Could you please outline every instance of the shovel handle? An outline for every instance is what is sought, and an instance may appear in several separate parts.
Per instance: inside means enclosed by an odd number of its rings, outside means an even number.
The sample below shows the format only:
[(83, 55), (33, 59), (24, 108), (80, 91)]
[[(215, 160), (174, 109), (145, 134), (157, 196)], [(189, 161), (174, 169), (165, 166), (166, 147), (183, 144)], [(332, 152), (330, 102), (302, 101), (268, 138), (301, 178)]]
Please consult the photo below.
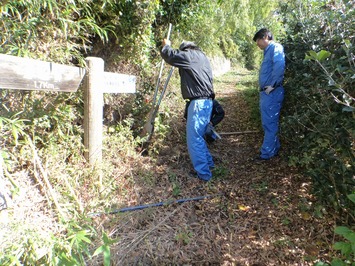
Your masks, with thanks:
[[(172, 25), (173, 24), (169, 23), (169, 27), (167, 36), (167, 40), (171, 39), (170, 38), (171, 31), (172, 27)], [(164, 60), (162, 60), (159, 74), (159, 80), (161, 77), (162, 73), (164, 64)]]
[[(164, 65), (164, 60), (162, 59), (160, 68), (159, 75), (158, 77), (156, 86), (153, 98), (153, 107), (156, 103), (156, 100), (159, 87), (161, 78)], [(169, 27), (167, 37), (168, 41), (169, 40), (171, 32), (172, 26), (171, 22), (170, 24), (169, 22)]]
[(172, 27), (172, 25), (173, 24), (169, 23), (169, 27), (167, 36), (167, 40), (171, 39), (170, 38), (171, 31)]
[(172, 66), (169, 72), (168, 76), (166, 80), (161, 94), (157, 104), (157, 108), (159, 108), (161, 102), (166, 90), (168, 84), (174, 70), (174, 66), (173, 68)]

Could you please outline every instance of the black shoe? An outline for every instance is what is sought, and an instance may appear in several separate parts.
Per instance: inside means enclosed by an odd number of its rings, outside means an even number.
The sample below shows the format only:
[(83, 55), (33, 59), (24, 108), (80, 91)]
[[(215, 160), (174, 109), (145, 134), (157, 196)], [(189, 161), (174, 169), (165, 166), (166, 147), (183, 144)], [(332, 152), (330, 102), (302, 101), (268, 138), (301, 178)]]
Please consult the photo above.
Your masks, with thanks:
[(194, 170), (190, 170), (188, 173), (188, 177), (191, 178), (198, 178), (197, 172)]
[(260, 156), (255, 157), (254, 160), (255, 161), (262, 162), (270, 160), (270, 158), (264, 158), (259, 155)]
[(205, 182), (211, 181), (210, 180), (211, 178), (208, 180), (202, 178), (198, 176), (197, 172), (194, 170), (190, 170), (188, 173), (188, 178), (196, 178)]

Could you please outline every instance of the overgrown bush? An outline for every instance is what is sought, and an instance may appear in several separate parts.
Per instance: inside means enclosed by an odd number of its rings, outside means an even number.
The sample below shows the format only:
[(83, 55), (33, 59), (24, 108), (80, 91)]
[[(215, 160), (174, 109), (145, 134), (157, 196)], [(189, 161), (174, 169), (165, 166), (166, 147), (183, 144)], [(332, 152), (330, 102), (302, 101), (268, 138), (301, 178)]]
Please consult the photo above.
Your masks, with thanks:
[(354, 74), (355, 70), (355, 27), (354, 23), (348, 23), (355, 17), (354, 1), (298, 1), (283, 5), (281, 9), (286, 27), (287, 37), (284, 42), (287, 60), (287, 66), (285, 78), (286, 97), (282, 125), (282, 129), (289, 152), (291, 164), (299, 166), (304, 169), (305, 173), (313, 178), (315, 194), (337, 211), (344, 214), (344, 218), (354, 219), (355, 211), (354, 204), (346, 197), (354, 191), (355, 155), (354, 151), (355, 139), (355, 105), (354, 96), (355, 78)]

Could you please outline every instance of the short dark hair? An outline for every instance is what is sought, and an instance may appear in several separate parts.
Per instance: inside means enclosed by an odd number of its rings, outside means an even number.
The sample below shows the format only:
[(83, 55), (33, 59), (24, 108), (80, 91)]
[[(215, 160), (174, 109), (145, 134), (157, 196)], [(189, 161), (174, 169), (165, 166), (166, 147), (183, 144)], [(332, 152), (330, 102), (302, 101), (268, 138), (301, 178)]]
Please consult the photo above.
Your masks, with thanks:
[(200, 50), (200, 49), (194, 42), (188, 41), (183, 41), (180, 46), (179, 49), (180, 50), (184, 51), (188, 49), (196, 50)]
[(269, 41), (270, 40), (273, 40), (273, 37), (271, 31), (267, 30), (269, 29), (263, 28), (261, 29), (254, 35), (253, 40), (255, 42), (259, 39), (261, 39), (267, 37)]

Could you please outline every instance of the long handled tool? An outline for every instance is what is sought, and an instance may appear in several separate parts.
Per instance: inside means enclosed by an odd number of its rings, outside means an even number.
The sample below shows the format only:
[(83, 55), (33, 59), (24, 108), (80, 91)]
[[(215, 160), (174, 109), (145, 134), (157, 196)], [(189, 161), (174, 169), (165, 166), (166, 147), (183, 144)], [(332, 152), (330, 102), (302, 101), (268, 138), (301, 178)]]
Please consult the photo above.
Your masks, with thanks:
[(252, 134), (260, 132), (258, 131), (241, 131), (237, 132), (220, 132), (219, 135), (237, 135), (248, 134)]
[(174, 67), (171, 67), (171, 68), (168, 75), (159, 98), (158, 102), (156, 104), (151, 118), (152, 130), (151, 134), (153, 133), (154, 129), (154, 121), (159, 109), (162, 99), (163, 98), (169, 82), (174, 70)]
[[(171, 76), (174, 68), (171, 69), (168, 77), (166, 81), (162, 92), (158, 101), (157, 102), (157, 97), (160, 85), (162, 73), (164, 66), (164, 60), (162, 60), (155, 90), (152, 103), (152, 108), (147, 117), (147, 121), (143, 128), (143, 130), (141, 134), (143, 137), (148, 135), (148, 141), (150, 140), (152, 135), (154, 131), (154, 122), (162, 99)], [(173, 24), (169, 24), (169, 28), (167, 38), (169, 41), (172, 25)]]
[(218, 134), (214, 128), (212, 128), (212, 131), (215, 135), (217, 139), (221, 139), (221, 137), (219, 133)]
[[(153, 107), (155, 104), (156, 100), (158, 91), (160, 84), (162, 73), (164, 66), (164, 60), (162, 59), (159, 73), (156, 86), (153, 98)], [(167, 40), (171, 39), (170, 38), (171, 31), (172, 27), (172, 25), (170, 22), (167, 36)]]
[(221, 192), (220, 194), (201, 196), (192, 198), (188, 198), (175, 200), (164, 202), (155, 203), (143, 205), (128, 207), (120, 209), (113, 210), (109, 212), (105, 212), (89, 213), (88, 216), (93, 217), (95, 217), (106, 214), (114, 214), (132, 211), (140, 210), (153, 207), (166, 206), (170, 204), (177, 204), (192, 201), (197, 201), (209, 198), (212, 198), (223, 195)]

